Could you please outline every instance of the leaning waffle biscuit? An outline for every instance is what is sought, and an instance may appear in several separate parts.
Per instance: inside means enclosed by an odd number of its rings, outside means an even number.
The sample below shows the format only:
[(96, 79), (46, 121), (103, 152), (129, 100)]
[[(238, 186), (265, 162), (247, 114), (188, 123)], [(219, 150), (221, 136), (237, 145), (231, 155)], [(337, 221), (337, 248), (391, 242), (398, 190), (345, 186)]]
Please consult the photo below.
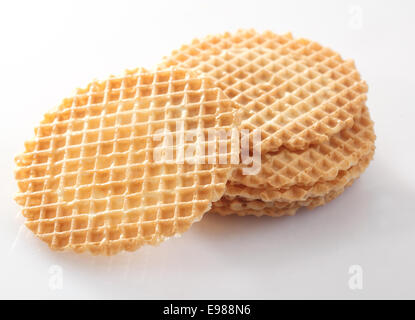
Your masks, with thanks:
[[(213, 203), (212, 208), (208, 213), (215, 213), (224, 216), (235, 214), (241, 216), (253, 215), (258, 217), (263, 216), (279, 217), (289, 215), (294, 215), (299, 209), (304, 207), (310, 209), (323, 205), (338, 197), (344, 190), (344, 188), (330, 192), (326, 195), (318, 197), (312, 197), (304, 201), (282, 202), (275, 201), (271, 202), (266, 202), (259, 200), (247, 199), (238, 197), (231, 199), (224, 197), (218, 201)], [(346, 187), (350, 186), (354, 180), (350, 182)]]
[(373, 145), (371, 152), (360, 160), (356, 165), (347, 170), (341, 170), (334, 180), (318, 182), (309, 187), (295, 186), (285, 189), (258, 188), (254, 188), (228, 182), (225, 195), (232, 197), (243, 197), (249, 199), (259, 199), (263, 201), (280, 201), (285, 202), (306, 200), (310, 197), (315, 197), (322, 196), (329, 193), (329, 192), (343, 189), (349, 182), (359, 177), (369, 164), (374, 154), (374, 147)]
[(174, 52), (160, 65), (167, 66), (175, 65), (199, 71), (213, 77), (228, 96), (242, 106), (242, 122), (240, 128), (250, 130), (251, 132), (260, 131), (262, 140), (261, 145), (263, 152), (276, 151), (282, 146), (295, 150), (303, 150), (311, 144), (321, 143), (340, 131), (353, 125), (354, 118), (360, 115), (362, 104), (366, 99), (367, 85), (361, 80), (352, 60), (342, 60), (339, 54), (314, 42), (304, 39), (293, 39), (290, 33), (282, 36), (270, 32), (258, 33), (253, 30), (241, 30), (233, 34), (227, 33), (194, 40), (191, 44), (183, 46)]
[[(229, 136), (215, 139), (198, 140), (201, 150), (213, 145), (222, 152), (209, 153), (210, 161), (182, 161), (178, 161), (177, 155), (194, 143), (181, 138), (182, 134), (193, 130), (204, 135), (210, 130), (230, 130), (237, 124), (234, 115), (234, 104), (205, 77), (199, 77), (189, 71), (174, 69), (151, 72), (138, 70), (127, 71), (123, 77), (111, 77), (104, 81), (96, 81), (81, 89), (72, 97), (65, 99), (58, 108), (46, 114), (43, 121), (35, 130), (35, 138), (25, 143), (26, 151), (16, 158), (17, 167), (16, 176), (20, 192), (16, 196), (17, 202), (22, 205), (27, 227), (54, 249), (72, 249), (78, 252), (87, 250), (95, 254), (114, 254), (122, 250), (132, 251), (144, 244), (157, 244), (167, 238), (184, 232), (210, 209), (212, 201), (216, 201), (223, 195), (231, 169), (230, 161), (220, 161), (216, 157), (233, 157)], [(173, 144), (168, 146), (176, 158), (165, 160), (161, 157), (167, 149), (160, 149), (159, 159), (154, 156), (162, 138), (168, 135), (172, 137)], [(193, 160), (207, 158), (195, 150)], [(226, 145), (225, 152), (216, 145), (220, 143)]]
[(344, 130), (332, 136), (327, 142), (311, 146), (305, 150), (301, 151), (291, 151), (285, 148), (281, 148), (278, 152), (265, 154), (262, 158), (260, 173), (253, 175), (248, 175), (244, 174), (242, 164), (234, 171), (230, 181), (235, 184), (241, 184), (249, 187), (258, 188), (271, 188), (275, 189), (286, 188), (293, 186), (310, 186), (320, 181), (328, 181), (336, 178), (340, 170), (347, 170), (358, 163), (361, 158), (369, 153), (373, 147), (375, 139), (375, 135), (372, 122), (367, 107), (364, 107), (362, 114), (355, 122), (353, 127)]

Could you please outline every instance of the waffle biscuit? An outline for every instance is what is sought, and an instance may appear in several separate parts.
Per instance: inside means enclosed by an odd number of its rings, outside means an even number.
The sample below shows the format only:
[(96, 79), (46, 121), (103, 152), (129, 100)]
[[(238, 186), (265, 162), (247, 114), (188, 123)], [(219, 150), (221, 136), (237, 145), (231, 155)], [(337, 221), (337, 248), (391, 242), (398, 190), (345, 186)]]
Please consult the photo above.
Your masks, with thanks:
[(235, 33), (226, 33), (193, 40), (191, 44), (183, 46), (164, 59), (160, 66), (179, 66), (199, 71), (214, 78), (227, 95), (242, 106), (242, 122), (240, 128), (254, 131), (259, 128), (262, 138), (261, 147), (263, 152), (276, 151), (282, 146), (295, 150), (303, 150), (311, 144), (323, 143), (331, 136), (353, 125), (354, 119), (360, 115), (363, 104), (366, 100), (367, 85), (361, 78), (352, 60), (342, 60), (339, 54), (314, 42), (304, 39), (293, 39), (291, 34), (277, 35), (269, 31), (261, 33), (251, 30), (240, 30)]
[(291, 208), (275, 209), (277, 208), (266, 208), (259, 210), (249, 209), (245, 209), (236, 211), (227, 207), (217, 207), (215, 206), (208, 212), (212, 214), (217, 214), (223, 216), (236, 215), (241, 217), (248, 216), (252, 216), (261, 217), (266, 216), (275, 217), (290, 216), (294, 216), (300, 208), (299, 206)]
[(373, 123), (370, 117), (367, 107), (364, 107), (361, 117), (356, 120), (353, 127), (344, 130), (332, 136), (327, 142), (316, 145), (312, 145), (304, 151), (293, 151), (283, 148), (275, 153), (268, 153), (263, 155), (260, 172), (254, 175), (247, 175), (243, 174), (243, 165), (241, 165), (234, 171), (230, 180), (234, 184), (241, 184), (249, 187), (258, 188), (270, 188), (274, 189), (287, 188), (294, 186), (310, 186), (320, 181), (329, 181), (336, 178), (340, 170), (347, 170), (358, 163), (363, 156), (368, 154), (374, 144), (375, 138)]
[(329, 192), (343, 189), (349, 182), (359, 177), (369, 164), (374, 154), (374, 146), (372, 146), (370, 153), (362, 158), (356, 165), (347, 170), (340, 170), (336, 178), (329, 181), (318, 182), (309, 187), (295, 186), (285, 189), (257, 188), (248, 187), (240, 184), (233, 184), (232, 182), (228, 182), (225, 195), (232, 197), (243, 197), (249, 199), (259, 199), (263, 201), (280, 201), (284, 202), (301, 201), (306, 200), (311, 197), (316, 197), (323, 196)]
[[(15, 174), (19, 189), (16, 200), (22, 207), (22, 213), (26, 219), (26, 226), (54, 250), (71, 249), (77, 252), (89, 251), (95, 254), (111, 255), (123, 250), (132, 251), (144, 244), (157, 244), (170, 237), (183, 233), (211, 207), (211, 202), (221, 198), (232, 169), (229, 161), (225, 164), (200, 163), (155, 161), (154, 150), (160, 143), (153, 138), (159, 131), (177, 133), (192, 130), (200, 130), (204, 135), (209, 129), (229, 130), (238, 125), (235, 114), (235, 104), (213, 85), (212, 80), (181, 69), (172, 68), (148, 73), (145, 69), (128, 70), (123, 77), (111, 77), (103, 81), (94, 81), (83, 89), (78, 89), (75, 95), (66, 99), (54, 110), (46, 114), (43, 120), (35, 130), (35, 138), (25, 143), (25, 152), (16, 157), (17, 168)], [(214, 142), (206, 140), (201, 142), (202, 148), (207, 148), (209, 143), (225, 143), (229, 147), (231, 139), (227, 137)], [(208, 156), (233, 156), (234, 149), (228, 148), (225, 154), (215, 153)], [(175, 138), (172, 148), (177, 155), (180, 142)], [(177, 128), (177, 121), (182, 122), (184, 127)], [(186, 147), (194, 142), (181, 142)]]
[[(293, 215), (301, 208), (305, 208), (312, 209), (325, 204), (338, 197), (344, 190), (344, 188), (335, 191), (331, 191), (326, 195), (318, 197), (312, 197), (304, 201), (282, 202), (275, 201), (271, 202), (265, 202), (261, 200), (246, 199), (238, 197), (232, 198), (223, 197), (218, 201), (213, 203), (212, 208), (209, 212), (224, 216), (236, 214), (234, 215), (244, 216), (253, 215), (258, 217), (263, 216), (279, 217), (289, 215)], [(355, 180), (349, 182), (346, 187), (350, 186)]]

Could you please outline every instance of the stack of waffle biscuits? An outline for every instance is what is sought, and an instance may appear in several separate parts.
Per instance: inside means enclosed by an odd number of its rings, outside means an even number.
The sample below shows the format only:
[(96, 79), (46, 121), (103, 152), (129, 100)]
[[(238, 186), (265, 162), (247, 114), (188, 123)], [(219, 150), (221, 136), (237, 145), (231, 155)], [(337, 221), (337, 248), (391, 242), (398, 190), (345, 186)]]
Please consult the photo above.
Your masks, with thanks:
[[(145, 244), (157, 244), (168, 238), (182, 234), (206, 213), (269, 216), (293, 215), (299, 208), (320, 206), (337, 197), (361, 175), (373, 157), (375, 136), (373, 126), (366, 103), (367, 86), (350, 60), (343, 60), (339, 54), (312, 41), (292, 38), (291, 34), (277, 35), (269, 31), (261, 33), (251, 30), (240, 31), (197, 39), (175, 51), (152, 70), (140, 69), (128, 70), (124, 74), (94, 81), (80, 89), (47, 114), (35, 130), (35, 137), (25, 143), (25, 151), (16, 157), (17, 203), (21, 205), (27, 227), (53, 249), (109, 255), (125, 250), (133, 251)], [(258, 151), (257, 170), (247, 170), (255, 164), (242, 161), (237, 132), (248, 131), (248, 149)], [(213, 129), (228, 134), (210, 136)], [(160, 148), (160, 142), (170, 141), (167, 148)], [(186, 138), (190, 132), (195, 132), (191, 139)], [(166, 158), (169, 151), (174, 159)]]
[(304, 39), (294, 39), (291, 34), (277, 35), (271, 32), (259, 33), (253, 30), (241, 30), (233, 34), (228, 33), (197, 39), (175, 51), (163, 60), (162, 67), (178, 66), (196, 71), (212, 77), (223, 91), (240, 106), (242, 116), (241, 129), (260, 130), (261, 169), (254, 174), (244, 174), (244, 165), (237, 166), (228, 182), (225, 194), (220, 200), (214, 203), (211, 212), (222, 214), (254, 215), (259, 216), (263, 215), (278, 216), (295, 213), (301, 207), (313, 208), (334, 199), (365, 170), (373, 156), (375, 136), (372, 122), (366, 104), (367, 85), (361, 78), (352, 60), (342, 60), (339, 54), (314, 42)]

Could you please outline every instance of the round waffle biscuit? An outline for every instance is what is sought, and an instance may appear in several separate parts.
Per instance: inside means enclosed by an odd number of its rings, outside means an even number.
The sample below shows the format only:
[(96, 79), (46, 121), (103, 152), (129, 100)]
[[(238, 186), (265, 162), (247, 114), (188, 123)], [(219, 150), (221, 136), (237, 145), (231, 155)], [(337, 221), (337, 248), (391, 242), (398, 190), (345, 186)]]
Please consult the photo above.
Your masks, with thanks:
[[(19, 189), (16, 200), (22, 207), (22, 213), (26, 219), (26, 226), (54, 250), (71, 249), (77, 252), (89, 251), (95, 254), (111, 255), (123, 250), (133, 251), (145, 244), (157, 244), (169, 237), (181, 234), (210, 209), (212, 201), (220, 199), (223, 194), (232, 169), (229, 158), (239, 154), (230, 147), (231, 139), (227, 136), (219, 139), (198, 141), (199, 150), (225, 143), (227, 150), (208, 154), (210, 158), (224, 157), (228, 160), (221, 164), (207, 161), (167, 161), (156, 159), (154, 151), (160, 145), (160, 137), (170, 133), (174, 137), (171, 149), (175, 156), (184, 148), (190, 147), (195, 143), (180, 139), (181, 134), (193, 130), (206, 135), (208, 130), (230, 130), (238, 125), (235, 113), (235, 104), (229, 99), (213, 84), (212, 80), (181, 69), (171, 68), (152, 72), (141, 69), (128, 71), (121, 77), (112, 76), (103, 81), (94, 81), (83, 89), (78, 89), (75, 95), (66, 99), (54, 110), (46, 114), (43, 120), (35, 130), (35, 138), (25, 143), (25, 151), (16, 158), (17, 168), (15, 174)], [(193, 159), (206, 160), (206, 156), (195, 153)]]
[(374, 146), (372, 146), (370, 153), (362, 158), (358, 163), (347, 170), (340, 170), (335, 179), (327, 181), (318, 182), (311, 186), (305, 187), (296, 185), (286, 189), (256, 188), (249, 187), (239, 184), (228, 182), (225, 194), (226, 196), (235, 197), (241, 197), (249, 199), (259, 199), (263, 201), (279, 201), (283, 202), (302, 201), (306, 200), (311, 197), (316, 197), (323, 196), (333, 191), (341, 190), (351, 181), (359, 177), (363, 171), (367, 168), (374, 154)]
[(364, 107), (362, 114), (355, 122), (353, 127), (344, 130), (330, 137), (329, 141), (316, 145), (312, 145), (305, 150), (299, 151), (291, 151), (285, 148), (281, 148), (277, 153), (268, 153), (262, 156), (261, 167), (259, 173), (252, 175), (246, 175), (243, 171), (244, 166), (242, 164), (235, 169), (230, 180), (234, 184), (241, 184), (249, 187), (258, 188), (270, 188), (275, 189), (288, 188), (294, 186), (310, 186), (320, 181), (329, 181), (335, 179), (341, 170), (347, 170), (358, 163), (362, 156), (367, 155), (373, 147), (375, 139), (375, 135), (373, 126), (373, 122), (370, 117), (367, 107)]
[(276, 35), (270, 31), (259, 33), (253, 30), (240, 30), (234, 33), (226, 33), (193, 40), (189, 45), (184, 45), (163, 60), (161, 66), (178, 66), (194, 70), (208, 75), (215, 79), (217, 84), (225, 93), (242, 107), (242, 120), (240, 128), (254, 132), (259, 130), (261, 134), (261, 148), (263, 152), (276, 151), (282, 146), (295, 150), (303, 150), (311, 144), (316, 144), (328, 141), (329, 137), (353, 125), (354, 119), (360, 115), (363, 104), (366, 100), (367, 85), (361, 78), (352, 60), (342, 60), (339, 54), (312, 41), (304, 39), (293, 39), (292, 34)]
[[(218, 201), (213, 203), (212, 208), (209, 212), (224, 216), (231, 215), (246, 216), (253, 215), (259, 217), (264, 216), (279, 217), (289, 215), (294, 215), (301, 208), (305, 208), (312, 209), (316, 207), (321, 206), (338, 197), (344, 190), (344, 188), (335, 191), (331, 191), (326, 195), (318, 197), (311, 197), (308, 199), (303, 201), (283, 202), (274, 201), (272, 202), (265, 202), (261, 200), (248, 199), (239, 197), (231, 198), (223, 197)], [(350, 186), (354, 181), (350, 181), (346, 187)]]

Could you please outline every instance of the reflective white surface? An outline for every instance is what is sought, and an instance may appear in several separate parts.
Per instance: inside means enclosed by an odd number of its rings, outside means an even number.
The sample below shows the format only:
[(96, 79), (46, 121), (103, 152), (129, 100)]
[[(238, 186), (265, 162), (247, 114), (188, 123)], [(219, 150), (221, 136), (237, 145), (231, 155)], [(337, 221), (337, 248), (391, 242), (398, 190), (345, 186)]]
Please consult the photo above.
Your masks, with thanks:
[[(408, 1), (361, 1), (323, 1), (164, 1), (98, 2), (86, 1), (63, 4), (55, 1), (8, 2), (0, 4), (0, 71), (1, 104), (0, 213), (0, 298), (271, 298), (339, 298), (354, 299), (377, 298), (415, 298), (415, 170), (414, 131), (415, 107), (414, 102), (415, 46), (413, 38), (415, 2)], [(376, 125), (377, 147), (375, 159), (361, 178), (339, 198), (326, 206), (310, 211), (300, 212), (297, 216), (278, 219), (267, 218), (206, 216), (179, 239), (172, 239), (158, 247), (145, 247), (134, 253), (125, 253), (110, 258), (52, 252), (23, 227), (18, 207), (13, 201), (13, 194), (17, 189), (13, 176), (13, 156), (23, 149), (23, 141), (32, 136), (32, 129), (46, 111), (55, 105), (75, 87), (84, 85), (91, 79), (138, 66), (151, 67), (172, 50), (196, 37), (236, 29), (241, 27), (254, 27), (259, 30), (270, 29), (278, 33), (292, 31), (294, 36), (311, 38), (342, 53), (343, 58), (353, 58), (369, 86), (368, 105)], [(360, 278), (364, 287), (360, 290), (350, 290)]]

